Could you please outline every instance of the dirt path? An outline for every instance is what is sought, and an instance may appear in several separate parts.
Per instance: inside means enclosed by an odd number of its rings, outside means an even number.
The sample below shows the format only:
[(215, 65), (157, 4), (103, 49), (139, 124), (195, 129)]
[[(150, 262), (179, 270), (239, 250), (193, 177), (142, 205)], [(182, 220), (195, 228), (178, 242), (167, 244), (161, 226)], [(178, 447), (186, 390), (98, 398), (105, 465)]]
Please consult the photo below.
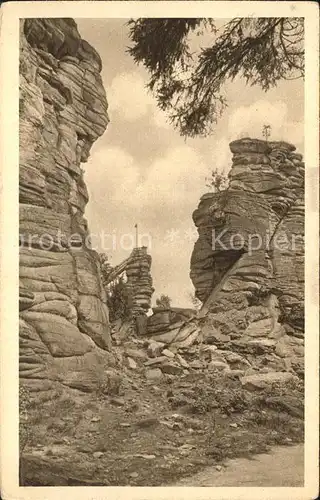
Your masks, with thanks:
[(211, 467), (207, 468), (193, 476), (185, 478), (175, 485), (180, 486), (257, 486), (276, 487), (280, 486), (293, 487), (303, 486), (304, 479), (304, 449), (302, 444), (288, 447), (281, 447), (273, 448), (271, 452), (267, 454), (256, 455), (251, 459), (244, 458), (229, 460), (219, 472), (216, 467)]

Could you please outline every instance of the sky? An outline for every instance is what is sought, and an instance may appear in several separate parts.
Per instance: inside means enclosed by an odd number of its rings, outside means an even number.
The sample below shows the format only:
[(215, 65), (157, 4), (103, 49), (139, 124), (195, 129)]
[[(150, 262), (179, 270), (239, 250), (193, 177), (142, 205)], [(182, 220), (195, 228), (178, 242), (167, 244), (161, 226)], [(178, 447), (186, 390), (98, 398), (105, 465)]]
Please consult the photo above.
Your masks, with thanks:
[(135, 241), (135, 224), (138, 224), (141, 245), (146, 244), (152, 257), (152, 274), (155, 290), (153, 301), (162, 294), (170, 295), (174, 306), (187, 307), (191, 305), (190, 298), (194, 291), (189, 275), (191, 254), (198, 235), (192, 221), (192, 212), (197, 208), (201, 196), (208, 191), (206, 178), (214, 168), (228, 172), (231, 166), (230, 142), (241, 137), (253, 137), (262, 139), (262, 126), (269, 123), (272, 128), (271, 140), (286, 140), (296, 145), (298, 151), (303, 153), (303, 119), (304, 105), (302, 80), (283, 81), (275, 88), (266, 93), (258, 87), (247, 87), (242, 79), (226, 83), (224, 90), (228, 105), (210, 137), (185, 140), (167, 121), (165, 116), (157, 107), (155, 99), (145, 88), (149, 76), (143, 66), (137, 66), (126, 51), (130, 43), (125, 19), (76, 19), (79, 32), (100, 54), (103, 67), (101, 75), (107, 94), (110, 122), (106, 132), (93, 145), (90, 158), (84, 166), (85, 178), (90, 197), (86, 212), (94, 248), (107, 254), (112, 265), (116, 265), (128, 256)]

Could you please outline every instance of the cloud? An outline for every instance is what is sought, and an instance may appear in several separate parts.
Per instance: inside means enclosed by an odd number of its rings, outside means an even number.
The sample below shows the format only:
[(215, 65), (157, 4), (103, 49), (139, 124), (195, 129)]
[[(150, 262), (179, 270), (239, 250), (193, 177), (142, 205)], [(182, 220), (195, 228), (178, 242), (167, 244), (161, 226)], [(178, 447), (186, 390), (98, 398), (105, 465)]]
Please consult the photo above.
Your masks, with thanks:
[(157, 158), (151, 162), (148, 168), (139, 166), (136, 160), (127, 152), (119, 147), (104, 147), (92, 152), (91, 157), (86, 167), (86, 181), (94, 195), (94, 202), (106, 206), (111, 203), (124, 205), (132, 210), (143, 208), (148, 210), (169, 209), (175, 209), (180, 210), (191, 203), (193, 209), (199, 198), (204, 191), (205, 185), (205, 178), (208, 174), (208, 167), (199, 153), (187, 144), (168, 149), (162, 157)]
[(199, 197), (204, 188), (205, 182), (205, 176), (208, 175), (208, 168), (202, 157), (196, 150), (189, 146), (185, 145), (169, 149), (163, 157), (158, 158), (150, 165), (144, 182), (137, 187), (137, 195), (144, 206), (152, 206), (157, 205), (165, 208), (174, 207), (179, 211), (191, 202), (197, 203)]
[(297, 146), (302, 146), (304, 137), (303, 124), (299, 122), (293, 122), (289, 120), (287, 104), (280, 100), (272, 103), (266, 100), (259, 100), (250, 105), (238, 107), (231, 115), (228, 124), (228, 137), (232, 140), (243, 137), (263, 138), (262, 133), (263, 124), (271, 124), (271, 140), (283, 140), (292, 143)]
[(160, 128), (161, 128), (172, 131), (173, 130), (173, 126), (169, 121), (168, 117), (166, 115), (162, 110), (157, 107), (153, 110), (153, 114), (152, 119), (154, 125)]
[(150, 251), (152, 258), (152, 265), (151, 269), (153, 278), (153, 283), (156, 290), (153, 297), (153, 302), (155, 302), (156, 298), (163, 293), (168, 295), (172, 298), (174, 306), (190, 306), (190, 300), (188, 296), (188, 292), (192, 292), (192, 283), (189, 277), (190, 262), (190, 258), (193, 247), (193, 244), (187, 243), (185, 245), (181, 244), (177, 245), (153, 245)]
[(212, 142), (211, 143), (206, 156), (209, 160), (211, 169), (212, 170), (217, 168), (219, 171), (227, 173), (230, 169), (232, 165), (232, 156), (229, 145), (232, 139), (224, 136)]
[(304, 154), (304, 124), (301, 122), (294, 121), (286, 124), (283, 128), (283, 133), (284, 137), (286, 137), (288, 142), (290, 142), (297, 147), (297, 149), (300, 153)]
[(120, 73), (113, 79), (109, 88), (107, 88), (107, 94), (109, 105), (109, 112), (112, 118), (112, 113), (117, 113), (122, 120), (126, 121), (133, 122), (142, 118), (149, 114), (151, 125), (160, 128), (168, 130), (173, 130), (165, 113), (157, 106), (156, 100), (146, 87), (146, 79), (136, 72), (129, 73)]
[(108, 202), (115, 198), (125, 200), (132, 195), (139, 181), (139, 168), (135, 163), (133, 157), (121, 148), (109, 146), (91, 153), (91, 157), (85, 169), (85, 178), (88, 185), (94, 193), (94, 199), (95, 203), (100, 203), (107, 206)]
[(129, 121), (134, 121), (141, 118), (147, 114), (151, 106), (154, 106), (154, 99), (147, 91), (145, 81), (139, 73), (135, 72), (128, 73), (120, 73), (113, 79), (110, 86), (107, 90), (107, 94), (110, 105), (110, 115), (114, 112), (120, 114), (123, 119)]

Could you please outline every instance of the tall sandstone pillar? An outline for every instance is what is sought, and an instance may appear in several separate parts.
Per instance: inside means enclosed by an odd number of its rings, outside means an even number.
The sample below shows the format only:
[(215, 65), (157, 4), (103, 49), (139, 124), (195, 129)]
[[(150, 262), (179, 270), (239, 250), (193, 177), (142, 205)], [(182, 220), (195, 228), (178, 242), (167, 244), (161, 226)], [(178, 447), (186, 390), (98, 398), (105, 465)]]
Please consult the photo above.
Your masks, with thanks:
[(204, 303), (199, 316), (202, 323), (205, 338), (212, 337), (230, 349), (247, 350), (250, 346), (260, 351), (274, 352), (298, 370), (303, 371), (304, 305), (304, 164), (301, 155), (295, 152), (295, 146), (285, 142), (270, 142), (246, 138), (231, 143), (230, 148), (233, 155), (233, 163), (229, 175), (229, 185), (226, 191), (218, 193), (209, 193), (203, 196), (193, 218), (199, 234), (192, 256), (190, 275), (196, 290), (196, 296)]
[(20, 282), (20, 381), (38, 396), (50, 395), (53, 389), (70, 387), (85, 391), (94, 390), (108, 365), (110, 343), (109, 324), (105, 293), (100, 278), (98, 254), (90, 248), (88, 226), (83, 212), (89, 199), (80, 164), (87, 161), (92, 144), (106, 129), (108, 122), (107, 101), (100, 74), (101, 60), (95, 49), (82, 39), (73, 19), (29, 19), (21, 22), (20, 49)]

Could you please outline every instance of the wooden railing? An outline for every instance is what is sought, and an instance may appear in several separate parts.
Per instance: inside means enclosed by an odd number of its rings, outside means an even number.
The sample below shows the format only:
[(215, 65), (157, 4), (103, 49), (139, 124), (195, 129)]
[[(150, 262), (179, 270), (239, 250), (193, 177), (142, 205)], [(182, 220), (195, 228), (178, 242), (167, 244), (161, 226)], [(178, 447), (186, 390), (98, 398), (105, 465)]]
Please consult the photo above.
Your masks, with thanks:
[(124, 273), (129, 262), (133, 260), (131, 256), (130, 256), (121, 263), (111, 270), (110, 274), (104, 277), (104, 283), (106, 286), (110, 284), (117, 279), (120, 275)]

